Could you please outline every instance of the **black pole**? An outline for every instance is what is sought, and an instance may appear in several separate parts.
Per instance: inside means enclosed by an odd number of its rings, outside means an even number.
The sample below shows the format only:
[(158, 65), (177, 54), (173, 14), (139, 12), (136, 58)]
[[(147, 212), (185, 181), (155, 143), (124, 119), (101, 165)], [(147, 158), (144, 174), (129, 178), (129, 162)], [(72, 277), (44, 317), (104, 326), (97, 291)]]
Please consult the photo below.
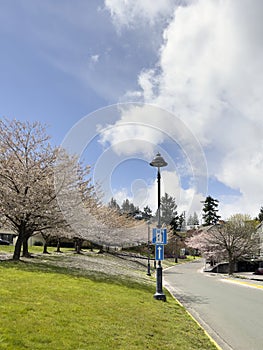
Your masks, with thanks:
[[(157, 301), (158, 300), (166, 301), (166, 297), (164, 293), (163, 294), (162, 283), (162, 267), (160, 259), (158, 262), (158, 265), (156, 269), (156, 294), (155, 292), (154, 297)], [(160, 169), (158, 166), (157, 180), (158, 186), (158, 221), (157, 228), (161, 228), (160, 212), (161, 196), (161, 189), (160, 184), (161, 180)]]
[(148, 253), (147, 251), (148, 255), (147, 270), (147, 275), (150, 276), (151, 276), (150, 265), (150, 220), (148, 223), (148, 247), (147, 245)]
[(161, 181), (160, 168), (158, 168), (157, 178), (158, 192), (158, 223), (157, 228), (161, 228), (160, 212), (161, 196), (161, 187), (160, 189), (161, 183), (160, 185)]
[(178, 256), (177, 252), (178, 252), (177, 242), (177, 238), (175, 236), (175, 263), (178, 263)]

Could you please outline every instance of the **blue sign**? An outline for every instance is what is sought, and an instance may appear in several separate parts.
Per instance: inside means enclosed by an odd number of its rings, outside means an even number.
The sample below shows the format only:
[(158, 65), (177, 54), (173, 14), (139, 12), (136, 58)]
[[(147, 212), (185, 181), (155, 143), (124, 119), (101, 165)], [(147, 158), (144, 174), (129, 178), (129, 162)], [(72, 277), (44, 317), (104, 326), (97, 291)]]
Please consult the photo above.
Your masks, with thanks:
[(152, 243), (155, 244), (167, 244), (167, 229), (165, 228), (153, 228)]
[(158, 244), (156, 244), (155, 251), (155, 260), (164, 260), (164, 245)]

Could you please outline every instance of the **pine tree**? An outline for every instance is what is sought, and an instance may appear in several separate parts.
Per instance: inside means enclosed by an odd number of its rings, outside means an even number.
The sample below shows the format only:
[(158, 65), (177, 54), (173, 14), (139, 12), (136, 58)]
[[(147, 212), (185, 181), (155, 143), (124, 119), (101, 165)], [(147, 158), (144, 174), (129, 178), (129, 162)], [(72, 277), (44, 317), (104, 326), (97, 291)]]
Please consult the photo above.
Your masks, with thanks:
[(187, 221), (187, 225), (189, 226), (193, 226), (194, 225), (193, 222), (193, 216), (190, 214)]
[(180, 231), (181, 231), (185, 230), (186, 222), (185, 212), (184, 212), (182, 213), (181, 213), (178, 219), (178, 227)]
[(193, 217), (193, 225), (199, 225), (199, 221), (198, 216), (196, 212), (194, 212)]
[(120, 207), (117, 202), (116, 199), (115, 199), (112, 197), (108, 205), (111, 209), (116, 209), (114, 210), (120, 211)]
[(150, 219), (152, 216), (152, 211), (148, 205), (145, 207), (144, 206), (143, 213), (143, 217), (146, 219)]
[(125, 199), (122, 204), (121, 208), (123, 212), (127, 214), (129, 216), (133, 216), (137, 213), (139, 213), (139, 208), (135, 206), (134, 205), (133, 203), (128, 200), (130, 199)]
[(260, 210), (260, 212), (258, 216), (259, 221), (262, 222), (263, 220), (263, 207), (261, 207)]
[(177, 231), (180, 230), (180, 226), (179, 217), (177, 214), (172, 220), (170, 223), (170, 227), (172, 231), (173, 234), (176, 234)]
[(129, 199), (125, 199), (122, 204), (121, 208), (123, 212), (128, 213), (130, 212), (130, 203)]
[(176, 212), (177, 205), (174, 197), (170, 196), (166, 193), (165, 194), (161, 199), (161, 221), (167, 225), (170, 225), (173, 219), (177, 217), (178, 215), (177, 210)]
[(191, 227), (198, 225), (199, 225), (199, 221), (198, 216), (196, 212), (194, 212), (193, 215), (190, 214), (187, 221), (187, 225)]
[(220, 217), (217, 213), (218, 211), (217, 206), (218, 208), (218, 203), (219, 201), (215, 199), (210, 196), (207, 196), (205, 202), (204, 201), (203, 214), (204, 226), (215, 225), (218, 221)]

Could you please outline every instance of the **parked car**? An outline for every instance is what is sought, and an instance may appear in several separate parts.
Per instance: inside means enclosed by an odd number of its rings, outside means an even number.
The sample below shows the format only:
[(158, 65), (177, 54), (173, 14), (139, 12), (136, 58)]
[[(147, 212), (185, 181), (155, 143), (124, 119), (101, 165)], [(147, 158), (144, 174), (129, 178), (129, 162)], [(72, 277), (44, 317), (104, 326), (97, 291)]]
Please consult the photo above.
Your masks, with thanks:
[(256, 275), (263, 275), (263, 268), (261, 267), (260, 267), (253, 273)]
[(10, 245), (10, 242), (6, 240), (0, 239), (0, 245)]

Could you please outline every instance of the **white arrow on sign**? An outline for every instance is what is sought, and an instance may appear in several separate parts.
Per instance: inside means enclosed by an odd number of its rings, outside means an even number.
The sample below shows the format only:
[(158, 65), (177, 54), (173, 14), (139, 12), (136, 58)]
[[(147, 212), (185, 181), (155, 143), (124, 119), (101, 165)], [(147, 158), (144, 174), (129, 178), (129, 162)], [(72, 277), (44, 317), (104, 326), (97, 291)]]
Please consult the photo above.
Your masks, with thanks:
[(161, 260), (162, 254), (162, 249), (160, 245), (157, 249), (158, 251), (158, 259)]

